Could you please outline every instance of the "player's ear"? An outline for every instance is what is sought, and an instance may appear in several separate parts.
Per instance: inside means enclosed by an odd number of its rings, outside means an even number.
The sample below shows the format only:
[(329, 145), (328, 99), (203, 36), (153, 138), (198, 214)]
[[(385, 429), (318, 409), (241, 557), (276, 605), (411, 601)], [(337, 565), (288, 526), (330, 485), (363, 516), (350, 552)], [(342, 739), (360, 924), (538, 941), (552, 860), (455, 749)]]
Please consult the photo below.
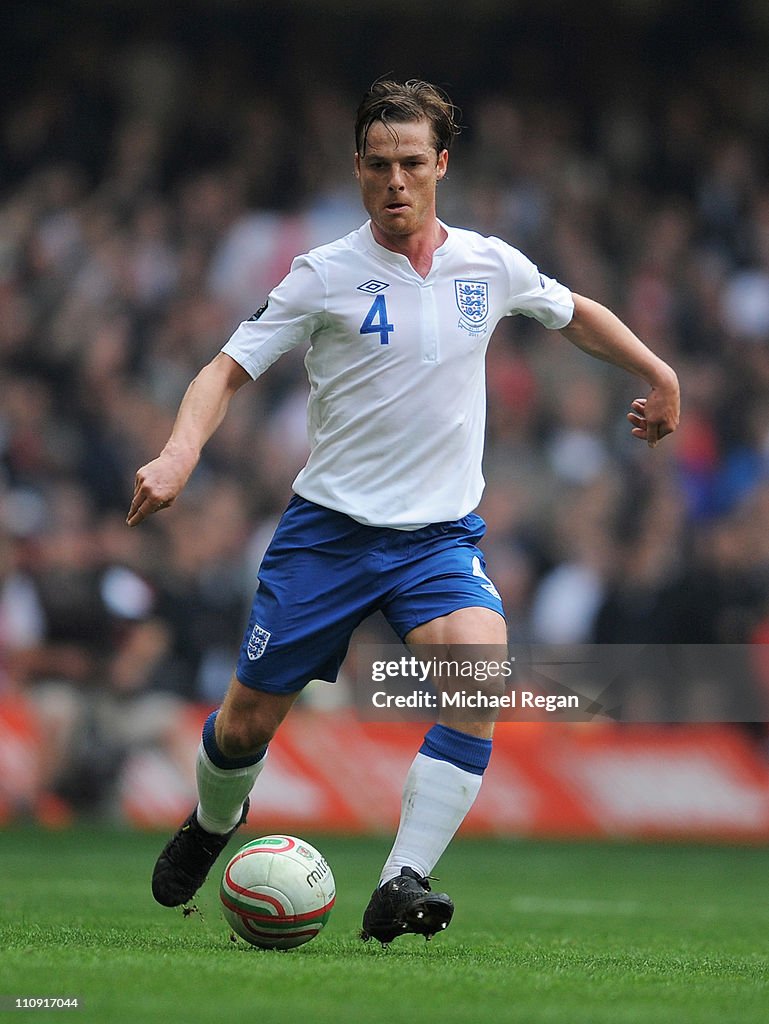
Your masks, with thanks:
[(445, 175), (447, 171), (449, 152), (445, 149), (439, 153), (437, 163), (437, 180), (441, 180)]
[(354, 174), (358, 179), (360, 176), (360, 156), (358, 152), (356, 152), (354, 158)]

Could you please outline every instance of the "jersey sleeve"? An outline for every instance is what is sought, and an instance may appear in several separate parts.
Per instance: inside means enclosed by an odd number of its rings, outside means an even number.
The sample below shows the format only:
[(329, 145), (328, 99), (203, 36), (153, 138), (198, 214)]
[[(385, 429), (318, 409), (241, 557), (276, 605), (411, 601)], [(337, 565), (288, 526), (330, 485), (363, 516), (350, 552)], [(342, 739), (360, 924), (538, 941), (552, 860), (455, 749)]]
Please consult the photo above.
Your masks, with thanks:
[(560, 329), (568, 325), (573, 317), (574, 305), (570, 290), (556, 280), (541, 273), (536, 265), (518, 250), (501, 242), (510, 278), (510, 305), (508, 315), (521, 314), (536, 320), (548, 329)]
[(270, 293), (265, 303), (252, 317), (240, 324), (221, 351), (237, 361), (254, 380), (263, 373), (283, 354), (303, 342), (309, 341), (311, 337), (325, 322), (325, 287), (319, 269), (304, 255), (295, 259), (288, 275)]

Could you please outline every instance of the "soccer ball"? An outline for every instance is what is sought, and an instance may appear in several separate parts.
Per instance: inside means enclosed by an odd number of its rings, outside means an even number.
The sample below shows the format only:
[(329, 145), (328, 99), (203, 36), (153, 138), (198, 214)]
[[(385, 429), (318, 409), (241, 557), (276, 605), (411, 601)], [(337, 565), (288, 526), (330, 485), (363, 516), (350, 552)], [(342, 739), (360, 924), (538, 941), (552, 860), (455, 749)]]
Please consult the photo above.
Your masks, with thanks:
[(327, 861), (313, 846), (301, 839), (285, 835), (271, 835), (253, 840), (245, 845), (231, 858), (224, 871), (220, 888), (220, 895), (224, 916), (235, 933), (254, 946), (266, 949), (290, 949), (308, 942), (320, 932), (328, 920), (335, 901), (335, 881)]

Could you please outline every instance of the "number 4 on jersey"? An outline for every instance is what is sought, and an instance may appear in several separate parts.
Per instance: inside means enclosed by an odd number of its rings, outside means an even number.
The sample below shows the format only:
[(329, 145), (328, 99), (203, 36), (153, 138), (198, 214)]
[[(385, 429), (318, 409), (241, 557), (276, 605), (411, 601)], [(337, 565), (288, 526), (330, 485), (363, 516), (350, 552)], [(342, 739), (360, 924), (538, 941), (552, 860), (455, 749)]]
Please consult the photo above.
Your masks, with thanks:
[(375, 333), (380, 335), (380, 345), (389, 345), (389, 334), (394, 331), (394, 325), (388, 322), (387, 310), (384, 295), (377, 295), (360, 328), (360, 335)]

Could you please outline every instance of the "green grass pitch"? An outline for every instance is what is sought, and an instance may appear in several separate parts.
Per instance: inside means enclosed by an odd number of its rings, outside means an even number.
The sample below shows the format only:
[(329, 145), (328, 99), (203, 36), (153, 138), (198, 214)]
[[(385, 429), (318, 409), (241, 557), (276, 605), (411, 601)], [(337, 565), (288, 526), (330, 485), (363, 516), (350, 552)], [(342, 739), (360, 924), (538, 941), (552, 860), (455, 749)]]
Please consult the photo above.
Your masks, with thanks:
[[(232, 940), (218, 907), (218, 864), (199, 897), (200, 914), (188, 916), (153, 904), (147, 879), (164, 837), (110, 829), (47, 832), (19, 828), (0, 832), (0, 995), (4, 1011), (17, 996), (78, 997), (78, 1010), (56, 1010), (56, 1018), (99, 1024), (302, 1020), (308, 1024), (475, 1024), (482, 1021), (575, 1024), (676, 1024), (765, 1022), (769, 1017), (769, 850), (761, 848), (457, 840), (438, 866), (441, 882), (458, 905), (451, 928), (428, 944), (416, 936), (403, 937), (386, 950), (357, 940), (360, 917), (389, 841), (306, 836), (328, 856), (337, 880), (338, 900), (327, 929), (311, 943), (288, 953), (261, 951)], [(49, 1015), (54, 1011), (26, 1010), (0, 1014), (0, 1019)], [(233, 841), (221, 863), (238, 848)]]

